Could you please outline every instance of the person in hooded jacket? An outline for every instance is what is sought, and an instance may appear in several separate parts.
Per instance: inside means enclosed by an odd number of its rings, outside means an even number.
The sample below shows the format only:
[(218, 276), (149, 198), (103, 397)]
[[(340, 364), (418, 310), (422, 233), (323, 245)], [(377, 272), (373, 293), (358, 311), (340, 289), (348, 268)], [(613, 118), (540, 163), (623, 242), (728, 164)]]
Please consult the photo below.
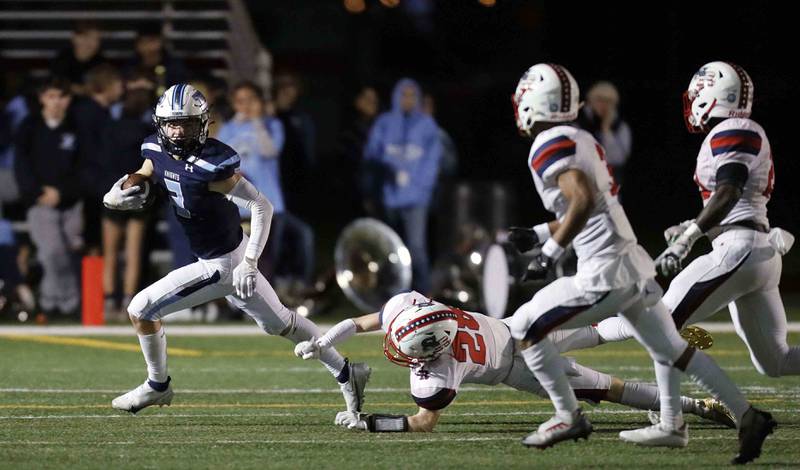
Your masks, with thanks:
[(391, 110), (380, 115), (371, 129), (364, 152), (365, 178), (365, 194), (371, 194), (376, 203), (380, 206), (384, 221), (396, 230), (410, 251), (412, 259), (412, 285), (415, 290), (425, 293), (430, 291), (430, 277), (427, 247), (427, 223), (430, 204), (437, 180), (442, 152), (438, 126), (433, 118), (422, 111), (421, 102), (422, 94), (419, 85), (413, 79), (403, 78), (393, 88)]

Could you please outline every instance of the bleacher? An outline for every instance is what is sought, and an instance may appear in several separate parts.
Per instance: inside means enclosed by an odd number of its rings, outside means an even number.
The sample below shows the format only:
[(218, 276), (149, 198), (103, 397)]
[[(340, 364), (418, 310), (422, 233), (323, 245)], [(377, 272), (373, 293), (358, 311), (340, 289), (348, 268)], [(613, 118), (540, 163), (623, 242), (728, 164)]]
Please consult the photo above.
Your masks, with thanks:
[(271, 57), (258, 39), (249, 14), (242, 0), (113, 0), (30, 0), (20, 1), (0, 0), (0, 54), (6, 71), (16, 70), (37, 75), (46, 75), (49, 62), (59, 50), (67, 45), (76, 21), (89, 20), (100, 23), (103, 30), (103, 48), (108, 59), (122, 65), (134, 55), (133, 45), (137, 30), (142, 24), (160, 22), (172, 54), (184, 60), (190, 69), (203, 70), (212, 75), (230, 82), (245, 78), (253, 80), (267, 88), (270, 84)]

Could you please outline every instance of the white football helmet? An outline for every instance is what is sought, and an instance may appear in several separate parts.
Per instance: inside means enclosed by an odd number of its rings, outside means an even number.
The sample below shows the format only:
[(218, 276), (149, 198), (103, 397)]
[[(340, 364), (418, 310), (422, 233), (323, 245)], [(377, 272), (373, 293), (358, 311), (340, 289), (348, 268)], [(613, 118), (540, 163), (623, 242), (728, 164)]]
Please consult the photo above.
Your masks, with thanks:
[(431, 300), (406, 307), (400, 312), (390, 324), (384, 339), (384, 355), (393, 363), (407, 367), (413, 367), (435, 359), (450, 347), (457, 333), (458, 325), (458, 315), (445, 305)]
[(694, 75), (684, 96), (684, 116), (688, 130), (693, 133), (708, 132), (708, 120), (715, 117), (723, 118), (749, 117), (751, 113), (754, 87), (751, 79), (744, 69), (737, 65), (728, 62), (716, 61), (702, 66)]
[[(156, 126), (159, 143), (166, 152), (181, 158), (185, 158), (200, 151), (208, 136), (209, 114), (209, 107), (204, 95), (189, 84), (177, 84), (167, 89), (157, 103), (153, 117)], [(165, 126), (170, 122), (178, 122), (183, 126), (184, 134), (181, 138), (169, 138)]]
[(568, 122), (577, 119), (579, 108), (579, 89), (576, 81), (569, 71), (560, 65), (540, 63), (529, 68), (519, 81), (512, 99), (517, 127), (521, 134), (530, 137), (532, 128), (535, 122)]

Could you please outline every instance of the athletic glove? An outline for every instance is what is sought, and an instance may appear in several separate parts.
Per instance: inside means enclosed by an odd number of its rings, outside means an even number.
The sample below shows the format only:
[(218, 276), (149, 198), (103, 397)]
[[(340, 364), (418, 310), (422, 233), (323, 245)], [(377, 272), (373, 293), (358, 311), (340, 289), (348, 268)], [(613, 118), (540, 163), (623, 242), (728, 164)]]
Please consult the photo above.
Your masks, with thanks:
[(696, 223), (692, 222), (673, 243), (656, 258), (655, 263), (658, 270), (663, 276), (668, 277), (677, 274), (682, 268), (682, 262), (689, 254), (694, 243), (703, 236), (703, 232), (699, 228)]
[(234, 269), (232, 275), (233, 284), (235, 289), (236, 295), (243, 299), (247, 299), (253, 295), (255, 291), (256, 282), (258, 270), (256, 261), (245, 257)]
[(312, 337), (310, 341), (304, 341), (297, 344), (294, 350), (295, 355), (305, 360), (314, 359), (318, 359), (321, 349), (316, 339), (317, 338)]
[(147, 195), (141, 191), (142, 188), (138, 186), (133, 186), (127, 189), (122, 189), (122, 185), (127, 179), (129, 175), (124, 175), (112, 185), (111, 189), (104, 195), (103, 200), (104, 206), (110, 209), (119, 210), (137, 210), (142, 208), (145, 203)]

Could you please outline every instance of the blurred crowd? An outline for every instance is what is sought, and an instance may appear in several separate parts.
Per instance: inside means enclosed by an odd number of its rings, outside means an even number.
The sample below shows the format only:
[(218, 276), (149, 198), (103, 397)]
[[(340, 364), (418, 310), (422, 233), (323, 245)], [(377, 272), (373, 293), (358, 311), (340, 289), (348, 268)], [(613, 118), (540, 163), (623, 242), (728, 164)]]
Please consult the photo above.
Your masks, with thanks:
[[(322, 163), (317, 158), (315, 119), (298, 104), (304, 87), (293, 73), (278, 73), (268, 91), (249, 81), (232, 84), (190, 68), (170, 53), (159, 24), (140, 29), (135, 40), (135, 57), (126, 64), (107, 60), (103, 53), (101, 29), (96, 23), (82, 22), (75, 26), (71, 40), (52, 62), (48, 78), (25, 82), (20, 90), (4, 90), (0, 126), (0, 299), (12, 300), (27, 311), (39, 313), (40, 319), (78, 316), (81, 304), (81, 260), (90, 255), (103, 258), (102, 286), (106, 319), (124, 318), (128, 302), (149, 277), (153, 248), (162, 245), (169, 253), (170, 270), (195, 261), (173, 211), (164, 200), (142, 212), (120, 212), (104, 209), (101, 197), (121, 175), (135, 172), (141, 165), (141, 140), (154, 132), (151, 114), (158, 97), (171, 85), (187, 81), (204, 94), (212, 108), (210, 135), (233, 147), (241, 156), (241, 171), (272, 203), (275, 209), (269, 244), (258, 266), (280, 293), (303, 293), (313, 284), (316, 274), (314, 222), (300, 217), (297, 209), (307, 204), (316, 187), (310, 176), (323, 170), (346, 219), (368, 216), (382, 220), (396, 230), (412, 253), (413, 289), (431, 293), (428, 223), (439, 187), (458, 175), (458, 154), (451, 136), (435, 122), (435, 98), (410, 77), (397, 80), (385, 111), (377, 87), (362, 86), (352, 99), (335, 149), (325, 149), (332, 160)], [(608, 161), (620, 178), (631, 149), (630, 129), (617, 113), (619, 94), (612, 84), (603, 81), (590, 89), (580, 122), (606, 147)], [(245, 229), (250, 214), (241, 212)]]

